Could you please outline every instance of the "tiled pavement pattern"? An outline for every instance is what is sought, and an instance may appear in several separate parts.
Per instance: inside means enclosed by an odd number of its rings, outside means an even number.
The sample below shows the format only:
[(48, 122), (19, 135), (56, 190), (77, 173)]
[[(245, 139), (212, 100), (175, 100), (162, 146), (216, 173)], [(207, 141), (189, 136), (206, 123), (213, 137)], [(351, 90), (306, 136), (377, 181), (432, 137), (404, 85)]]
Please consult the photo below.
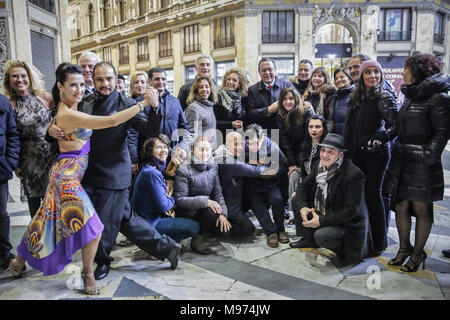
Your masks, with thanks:
[[(74, 254), (73, 261), (60, 274), (44, 278), (41, 273), (28, 267), (22, 279), (15, 280), (8, 271), (0, 270), (0, 300), (19, 299), (130, 299), (152, 300), (157, 299), (216, 300), (286, 300), (369, 299), (389, 299), (450, 300), (450, 260), (442, 256), (441, 249), (450, 248), (450, 147), (447, 146), (444, 156), (445, 179), (446, 183), (445, 199), (435, 204), (435, 223), (425, 249), (429, 257), (426, 261), (426, 269), (410, 274), (401, 272), (399, 268), (386, 265), (388, 260), (393, 257), (398, 249), (398, 237), (393, 213), (389, 230), (389, 246), (382, 256), (368, 259), (353, 268), (336, 268), (328, 258), (333, 254), (325, 249), (292, 249), (286, 244), (281, 244), (277, 249), (269, 248), (261, 228), (257, 229), (256, 235), (241, 241), (210, 239), (216, 250), (216, 255), (202, 256), (187, 250), (182, 256), (176, 271), (170, 270), (168, 261), (162, 262), (151, 257), (132, 244), (124, 244), (124, 238), (120, 234), (113, 254), (114, 260), (109, 277), (97, 282), (101, 289), (100, 295), (93, 297), (80, 294), (81, 282), (81, 253)], [(12, 228), (12, 242), (15, 247), (18, 243), (25, 227), (30, 220), (26, 203), (20, 203), (18, 179), (12, 179), (10, 183), (11, 201), (8, 205)], [(294, 226), (287, 226), (287, 230), (292, 239), (296, 240)], [(257, 226), (256, 219), (251, 217)]]

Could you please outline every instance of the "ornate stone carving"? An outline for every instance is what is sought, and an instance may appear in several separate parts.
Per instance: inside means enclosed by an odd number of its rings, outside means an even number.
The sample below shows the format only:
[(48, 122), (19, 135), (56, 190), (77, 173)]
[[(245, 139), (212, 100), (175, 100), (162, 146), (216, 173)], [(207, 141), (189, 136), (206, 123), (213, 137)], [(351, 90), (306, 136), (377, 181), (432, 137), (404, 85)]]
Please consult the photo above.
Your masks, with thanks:
[(6, 22), (4, 19), (0, 19), (0, 80), (4, 78), (3, 77), (5, 70), (5, 64), (8, 59), (7, 42), (6, 34), (7, 30)]
[(359, 24), (360, 18), (360, 14), (358, 8), (354, 7), (347, 7), (335, 8), (334, 4), (329, 8), (319, 8), (316, 4), (315, 7), (313, 21), (315, 26), (319, 26), (325, 24), (333, 22), (347, 22), (353, 24)]

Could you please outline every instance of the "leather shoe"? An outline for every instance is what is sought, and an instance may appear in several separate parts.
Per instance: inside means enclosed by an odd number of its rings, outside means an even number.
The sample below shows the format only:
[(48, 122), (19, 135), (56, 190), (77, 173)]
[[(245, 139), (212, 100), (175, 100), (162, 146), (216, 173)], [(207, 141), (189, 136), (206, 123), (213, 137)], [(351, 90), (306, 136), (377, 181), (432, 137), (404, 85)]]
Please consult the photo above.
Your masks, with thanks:
[(270, 247), (277, 248), (279, 245), (278, 241), (278, 237), (277, 233), (273, 233), (269, 235), (267, 235), (267, 245)]
[(450, 249), (444, 249), (443, 251), (442, 249), (442, 254), (445, 256), (443, 257), (450, 258)]
[(167, 257), (167, 259), (171, 264), (171, 269), (174, 270), (176, 269), (179, 261), (181, 250), (181, 244), (176, 243), (174, 248), (172, 249)]
[(293, 242), (292, 242), (288, 245), (292, 248), (319, 248), (313, 239), (301, 238), (300, 240)]
[(0, 256), (0, 268), (5, 268), (5, 269), (9, 267), (9, 264), (12, 259), (14, 259), (15, 256), (11, 254), (10, 254), (6, 256)]
[(278, 235), (278, 241), (281, 243), (289, 243), (290, 241), (288, 236), (286, 232), (279, 232)]
[(100, 280), (106, 277), (109, 273), (110, 269), (110, 265), (106, 264), (98, 264), (96, 269), (94, 272), (95, 281), (96, 280)]

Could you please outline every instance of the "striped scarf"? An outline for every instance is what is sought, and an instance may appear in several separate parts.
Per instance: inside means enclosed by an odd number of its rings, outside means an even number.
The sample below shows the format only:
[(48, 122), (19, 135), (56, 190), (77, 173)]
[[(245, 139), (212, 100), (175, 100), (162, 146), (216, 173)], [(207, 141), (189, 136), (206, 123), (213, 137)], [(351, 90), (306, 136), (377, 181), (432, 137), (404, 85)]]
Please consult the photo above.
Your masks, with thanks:
[(320, 163), (318, 170), (318, 173), (316, 179), (316, 184), (317, 184), (314, 201), (314, 206), (316, 213), (324, 215), (326, 214), (325, 206), (328, 194), (328, 183), (334, 176), (337, 171), (343, 163), (344, 157), (340, 158), (328, 169)]

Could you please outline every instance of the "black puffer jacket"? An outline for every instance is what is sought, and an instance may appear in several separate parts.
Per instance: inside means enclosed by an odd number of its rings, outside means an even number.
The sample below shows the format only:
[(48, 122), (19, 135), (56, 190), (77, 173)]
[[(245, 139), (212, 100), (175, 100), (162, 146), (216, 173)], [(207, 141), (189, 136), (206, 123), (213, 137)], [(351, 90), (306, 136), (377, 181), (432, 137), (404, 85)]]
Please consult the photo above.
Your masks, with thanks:
[(185, 163), (180, 166), (175, 173), (174, 180), (174, 195), (177, 215), (190, 218), (195, 215), (198, 210), (207, 208), (207, 200), (213, 200), (220, 204), (222, 208), (222, 213), (227, 216), (228, 214), (227, 207), (224, 200), (218, 174), (218, 167), (211, 156), (209, 163), (204, 163), (192, 156), (190, 163)]
[(404, 85), (401, 89), (406, 99), (398, 114), (397, 121), (397, 129), (398, 137), (393, 152), (393, 156), (388, 173), (388, 185), (394, 193), (396, 200), (392, 204), (404, 199), (426, 202), (438, 201), (443, 199), (444, 185), (443, 170), (441, 160), (441, 155), (448, 141), (450, 132), (450, 98), (448, 94), (450, 87), (450, 76), (445, 74), (436, 74), (427, 78), (419, 84), (408, 86)]
[(370, 98), (366, 96), (362, 100), (358, 106), (352, 98), (350, 100), (350, 110), (348, 116), (344, 134), (347, 152), (345, 157), (352, 158), (355, 153), (360, 151), (367, 146), (368, 141), (376, 139), (382, 142), (387, 150), (387, 142), (393, 139), (396, 135), (396, 120), (398, 111), (398, 107), (395, 94), (390, 90), (383, 88), (379, 98), (374, 97)]

